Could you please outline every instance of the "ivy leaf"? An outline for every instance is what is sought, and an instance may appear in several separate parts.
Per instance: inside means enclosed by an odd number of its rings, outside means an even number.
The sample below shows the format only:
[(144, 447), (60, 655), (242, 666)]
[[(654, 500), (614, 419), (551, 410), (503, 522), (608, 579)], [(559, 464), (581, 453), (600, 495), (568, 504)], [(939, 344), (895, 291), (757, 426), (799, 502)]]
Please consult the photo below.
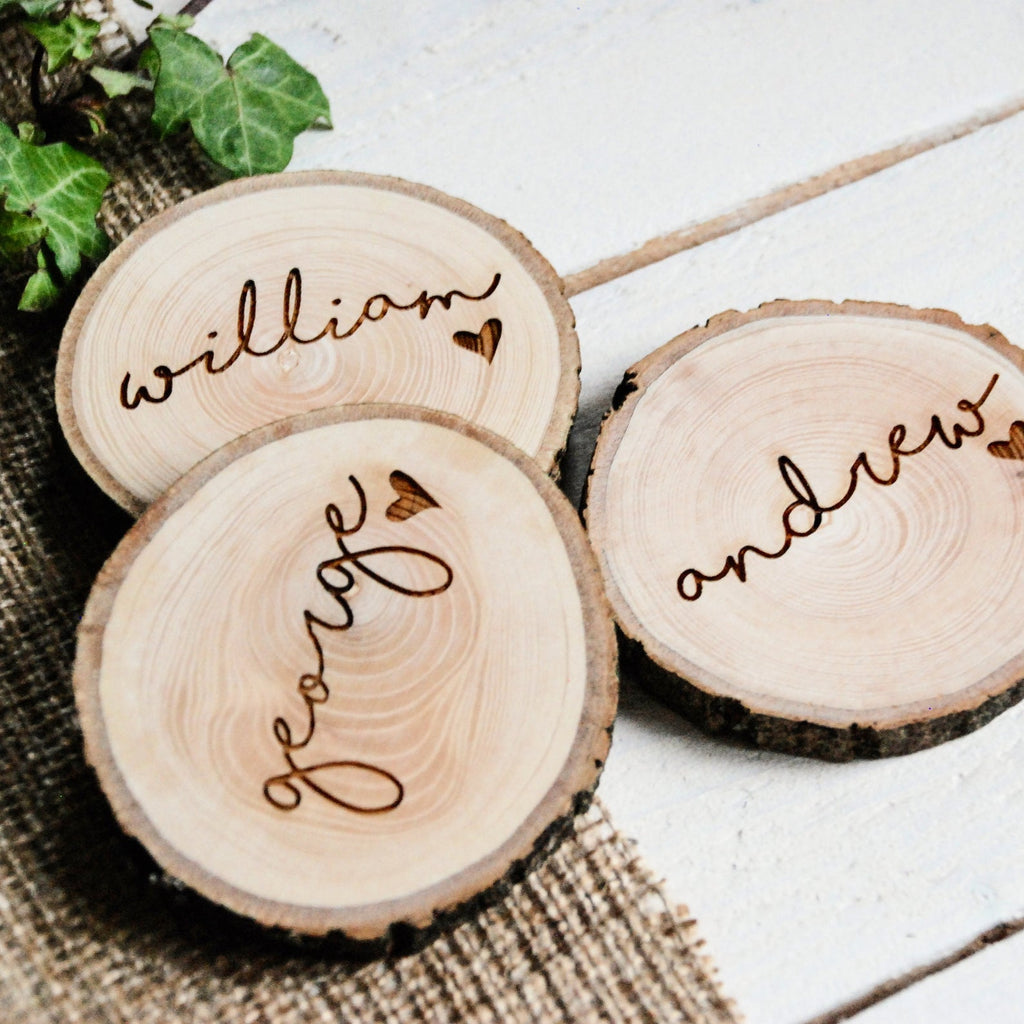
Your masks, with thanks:
[(267, 38), (257, 34), (236, 49), (225, 66), (218, 54), (195, 36), (157, 23), (150, 30), (150, 38), (159, 63), (156, 75), (153, 121), (164, 136), (189, 123), (197, 140), (210, 157), (237, 176), (274, 172), (284, 169), (292, 157), (294, 137), (318, 121), (330, 126), (330, 106), (316, 78)]
[[(165, 20), (160, 20), (149, 31), (151, 45), (143, 54), (139, 62), (140, 68), (149, 71), (155, 78), (153, 122), (163, 138), (185, 126), (190, 120), (201, 121), (204, 97), (216, 90), (226, 76), (226, 70), (219, 55), (203, 41), (186, 32), (175, 29)], [(198, 139), (199, 130), (194, 126), (194, 131)]]
[(11, 261), (41, 240), (46, 232), (46, 227), (42, 222), (26, 214), (7, 210), (0, 206), (0, 256)]
[(100, 23), (73, 13), (56, 22), (44, 20), (33, 20), (25, 23), (24, 28), (42, 44), (48, 55), (48, 72), (53, 73), (66, 66), (71, 59), (86, 60), (92, 56), (94, 42), (101, 28)]
[(37, 269), (28, 279), (19, 303), (18, 309), (27, 312), (41, 312), (52, 306), (59, 296), (60, 288), (51, 275), (44, 256), (41, 251), (37, 256)]
[(57, 10), (64, 4), (65, 0), (0, 0), (0, 13), (12, 7), (20, 7), (29, 17), (39, 18), (50, 14)]
[(159, 14), (156, 20), (150, 27), (149, 31), (155, 28), (161, 28), (177, 29), (186, 31), (194, 25), (195, 19), (192, 15), (185, 13), (172, 14), (164, 12)]
[(98, 66), (89, 70), (89, 75), (102, 86), (108, 98), (114, 98), (126, 95), (136, 88), (151, 90), (153, 86), (152, 81), (139, 75), (108, 68)]
[(31, 122), (19, 122), (17, 126), (18, 134), (19, 139), (23, 142), (35, 145), (42, 145), (45, 140), (45, 132), (37, 125)]
[[(0, 196), (6, 196), (6, 212), (22, 213), (39, 222), (45, 232), (42, 243), (51, 252), (59, 272), (67, 280), (80, 269), (82, 255), (98, 259), (107, 249), (107, 240), (96, 220), (103, 194), (109, 182), (109, 176), (100, 164), (64, 143), (42, 146), (32, 145), (21, 140), (4, 124), (0, 122)], [(19, 230), (24, 231), (23, 222), (18, 222)]]

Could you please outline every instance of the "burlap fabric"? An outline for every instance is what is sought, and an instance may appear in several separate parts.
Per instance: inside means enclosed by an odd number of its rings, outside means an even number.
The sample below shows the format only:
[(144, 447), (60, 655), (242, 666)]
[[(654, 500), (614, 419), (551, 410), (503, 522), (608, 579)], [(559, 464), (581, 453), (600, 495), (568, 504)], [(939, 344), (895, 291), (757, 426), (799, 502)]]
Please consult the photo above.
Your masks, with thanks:
[[(175, 887), (117, 826), (84, 756), (70, 682), (75, 630), (93, 577), (130, 522), (86, 477), (63, 444), (54, 410), (53, 373), (64, 310), (40, 319), (15, 312), (18, 291), (11, 279), (0, 279), (0, 839), (0, 1021), (30, 1024), (114, 1021), (138, 1024), (165, 1022), (503, 1021), (733, 1021), (732, 1010), (710, 980), (690, 924), (668, 907), (659, 888), (598, 805), (577, 820), (570, 836), (500, 902), (410, 956), (359, 963), (344, 959), (333, 947), (290, 943)], [(104, 226), (117, 241), (150, 215), (214, 181), (186, 144), (160, 145), (127, 117), (101, 154), (116, 178), (103, 211)], [(29, 50), (10, 31), (0, 34), (0, 114), (10, 121), (24, 102)]]

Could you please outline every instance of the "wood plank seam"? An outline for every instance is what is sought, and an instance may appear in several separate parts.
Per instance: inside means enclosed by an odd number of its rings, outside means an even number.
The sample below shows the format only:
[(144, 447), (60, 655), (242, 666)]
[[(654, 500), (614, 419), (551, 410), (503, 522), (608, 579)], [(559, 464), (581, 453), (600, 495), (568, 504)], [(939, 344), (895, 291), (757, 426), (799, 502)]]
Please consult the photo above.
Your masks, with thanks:
[(971, 957), (993, 945), (1024, 931), (1024, 918), (1018, 918), (995, 926), (981, 933), (968, 943), (946, 956), (883, 983), (862, 996), (805, 1022), (805, 1024), (841, 1024), (873, 1006), (905, 990), (931, 976), (939, 973)]
[(823, 173), (797, 183), (790, 184), (741, 204), (732, 210), (713, 218), (650, 240), (630, 252), (601, 260), (592, 266), (563, 278), (566, 297), (570, 298), (680, 253), (741, 230), (761, 220), (824, 195), (836, 189), (855, 183), (928, 151), (961, 139), (982, 129), (1024, 112), (1024, 97), (1016, 97), (1011, 101), (885, 150), (844, 162)]
[(208, 6), (212, 3), (212, 0), (190, 0), (180, 9), (180, 13), (194, 17), (196, 16)]

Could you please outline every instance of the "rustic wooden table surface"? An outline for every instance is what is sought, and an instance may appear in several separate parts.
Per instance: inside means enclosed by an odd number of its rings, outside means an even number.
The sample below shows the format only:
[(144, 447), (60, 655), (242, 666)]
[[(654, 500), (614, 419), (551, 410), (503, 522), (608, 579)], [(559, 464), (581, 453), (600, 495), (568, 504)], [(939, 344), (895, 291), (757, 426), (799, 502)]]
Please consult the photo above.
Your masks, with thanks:
[[(1024, 5), (1015, 0), (970, 5), (954, 0), (587, 0), (577, 3), (379, 0), (362, 6), (330, 0), (214, 0), (198, 16), (196, 31), (224, 52), (259, 30), (317, 73), (331, 99), (335, 128), (299, 137), (292, 169), (331, 167), (395, 175), (441, 188), (507, 220), (528, 236), (565, 279), (577, 318), (583, 361), (582, 407), (567, 456), (566, 489), (577, 499), (601, 416), (624, 369), (653, 348), (723, 309), (747, 309), (776, 298), (864, 299), (952, 309), (969, 322), (991, 322), (1016, 344), (1024, 342)], [(708, 739), (637, 691), (627, 677), (611, 756), (599, 792), (620, 830), (637, 839), (647, 861), (698, 919), (723, 985), (752, 1024), (1021, 1021), (1024, 1013), (1024, 704), (970, 736), (924, 753), (881, 762), (833, 765), (740, 748)]]

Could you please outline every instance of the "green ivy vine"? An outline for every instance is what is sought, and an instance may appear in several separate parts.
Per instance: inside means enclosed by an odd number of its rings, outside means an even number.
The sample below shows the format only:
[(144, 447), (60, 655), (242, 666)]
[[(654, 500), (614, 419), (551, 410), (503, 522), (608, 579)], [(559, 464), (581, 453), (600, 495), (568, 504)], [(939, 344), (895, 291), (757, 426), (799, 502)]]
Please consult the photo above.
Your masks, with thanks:
[[(290, 162), (295, 136), (315, 125), (330, 127), (330, 106), (316, 78), (267, 38), (256, 33), (225, 60), (191, 32), (192, 18), (160, 16), (149, 27), (147, 45), (126, 65), (113, 66), (97, 47), (101, 24), (81, 15), (70, 0), (0, 0), (0, 28), (10, 22), (33, 39), (35, 50), (29, 86), (32, 118), (15, 124), (0, 119), (0, 260), (16, 264), (26, 278), (19, 309), (37, 312), (51, 307), (76, 279), (85, 260), (100, 259), (110, 244), (96, 220), (110, 178), (101, 161), (95, 158), (95, 137), (106, 133), (108, 108), (130, 94), (148, 95), (154, 129), (163, 138), (186, 129), (212, 161), (234, 177), (280, 171)], [(62, 74), (60, 87), (45, 88), (53, 75)]]

